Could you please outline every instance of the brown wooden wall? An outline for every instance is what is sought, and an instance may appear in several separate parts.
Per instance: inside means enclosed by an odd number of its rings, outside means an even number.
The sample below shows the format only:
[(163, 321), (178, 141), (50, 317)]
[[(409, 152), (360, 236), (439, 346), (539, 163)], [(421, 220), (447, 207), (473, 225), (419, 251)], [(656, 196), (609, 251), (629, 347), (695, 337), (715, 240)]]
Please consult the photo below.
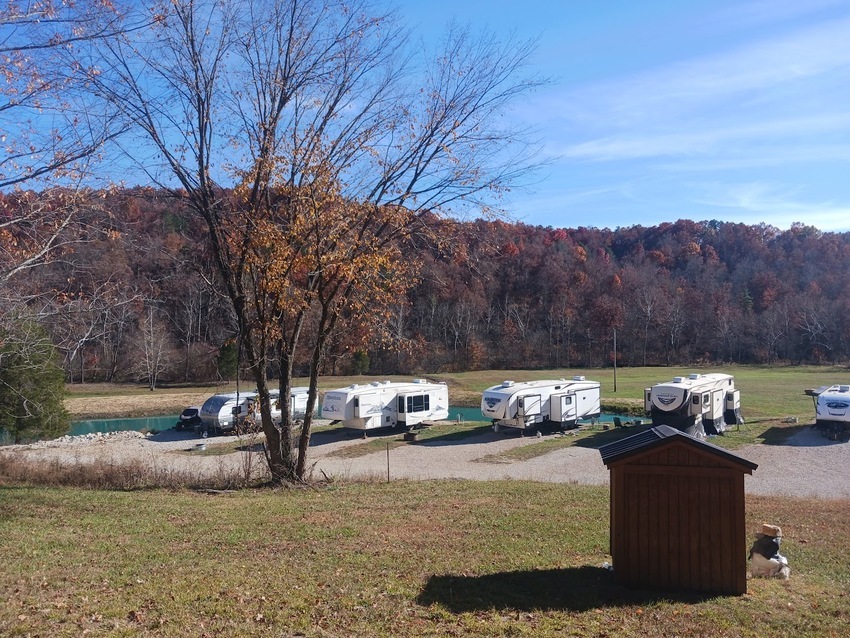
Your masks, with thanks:
[(611, 465), (611, 551), (616, 580), (623, 585), (648, 588), (742, 594), (746, 592), (746, 541), (744, 497), (744, 473), (740, 468), (688, 446), (674, 443)]

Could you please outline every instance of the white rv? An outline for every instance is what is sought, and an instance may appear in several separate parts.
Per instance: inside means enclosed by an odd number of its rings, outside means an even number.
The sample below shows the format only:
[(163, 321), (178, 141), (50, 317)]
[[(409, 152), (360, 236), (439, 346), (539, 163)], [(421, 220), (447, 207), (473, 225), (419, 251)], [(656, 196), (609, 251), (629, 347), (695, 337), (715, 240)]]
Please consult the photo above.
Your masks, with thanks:
[(523, 382), (505, 381), (484, 391), (481, 403), (481, 411), (484, 416), (492, 420), (494, 431), (498, 431), (502, 426), (523, 429), (535, 428), (545, 423), (556, 425), (562, 429), (575, 427), (578, 421), (598, 418), (600, 414), (600, 382), (586, 380), (584, 376), (575, 376), (571, 379), (545, 380)]
[(825, 425), (850, 424), (850, 385), (837, 384), (830, 386), (823, 386), (815, 390), (807, 390), (806, 393), (813, 397), (816, 413), (816, 425), (820, 427)]
[(652, 425), (668, 425), (692, 435), (701, 438), (709, 434), (718, 434), (724, 432), (727, 425), (743, 423), (740, 406), (740, 392), (735, 389), (733, 376), (719, 373), (691, 374), (686, 377), (676, 377), (670, 382), (661, 383), (645, 389), (645, 410), (652, 418)]
[[(251, 419), (255, 425), (261, 422), (260, 409), (256, 406), (258, 394), (254, 391), (240, 391), (240, 392), (216, 394), (206, 400), (200, 409), (199, 415), (201, 422), (199, 428), (202, 432), (217, 433), (229, 431), (235, 429), (237, 425), (247, 419)], [(306, 411), (308, 388), (304, 387), (296, 387), (291, 389), (290, 396), (291, 413), (295, 416), (303, 415)], [(271, 415), (274, 420), (279, 420), (281, 416), (279, 397), (279, 389), (270, 390)]]
[(376, 381), (368, 384), (356, 384), (348, 387), (327, 391), (324, 396), (321, 411), (321, 418), (339, 422), (345, 427), (362, 430), (390, 427), (398, 427), (408, 429), (424, 422), (447, 419), (449, 415), (448, 390), (446, 383), (431, 383), (424, 379), (415, 379), (411, 382)]
[[(306, 413), (309, 391), (309, 387), (292, 387), (290, 390), (290, 414), (295, 417), (302, 418)], [(280, 419), (281, 415), (281, 408), (279, 400), (280, 393), (280, 389), (272, 389), (269, 391), (270, 397), (272, 418), (276, 421)], [(261, 415), (257, 409), (255, 417), (259, 420)]]
[(200, 429), (204, 432), (215, 433), (224, 432), (234, 429), (238, 423), (248, 415), (250, 403), (257, 397), (256, 392), (242, 391), (241, 392), (216, 394), (207, 399), (201, 407), (200, 415), (201, 421)]

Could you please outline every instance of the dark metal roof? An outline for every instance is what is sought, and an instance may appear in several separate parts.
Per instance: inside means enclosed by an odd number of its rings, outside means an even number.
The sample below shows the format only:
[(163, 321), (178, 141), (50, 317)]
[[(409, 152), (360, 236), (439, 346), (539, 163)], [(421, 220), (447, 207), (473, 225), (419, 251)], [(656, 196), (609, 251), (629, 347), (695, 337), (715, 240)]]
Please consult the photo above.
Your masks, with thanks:
[(686, 433), (667, 425), (659, 425), (645, 431), (605, 445), (599, 448), (603, 463), (607, 465), (615, 461), (640, 451), (663, 444), (672, 440), (681, 440), (687, 444), (702, 448), (711, 453), (752, 470), (756, 469), (758, 465), (715, 445), (694, 437)]

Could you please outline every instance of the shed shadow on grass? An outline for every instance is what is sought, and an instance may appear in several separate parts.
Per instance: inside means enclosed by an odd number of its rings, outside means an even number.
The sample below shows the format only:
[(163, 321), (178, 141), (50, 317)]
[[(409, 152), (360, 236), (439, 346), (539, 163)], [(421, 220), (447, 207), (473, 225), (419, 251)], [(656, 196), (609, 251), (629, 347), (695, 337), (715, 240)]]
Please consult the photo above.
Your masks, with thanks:
[(719, 595), (695, 592), (667, 592), (628, 588), (615, 584), (613, 572), (601, 567), (583, 566), (570, 568), (495, 573), (479, 576), (435, 575), (429, 579), (416, 601), (420, 605), (440, 604), (453, 613), (459, 613), (494, 610), (539, 611), (567, 610), (581, 612), (601, 607), (612, 607), (632, 605), (644, 605), (664, 601), (699, 603)]

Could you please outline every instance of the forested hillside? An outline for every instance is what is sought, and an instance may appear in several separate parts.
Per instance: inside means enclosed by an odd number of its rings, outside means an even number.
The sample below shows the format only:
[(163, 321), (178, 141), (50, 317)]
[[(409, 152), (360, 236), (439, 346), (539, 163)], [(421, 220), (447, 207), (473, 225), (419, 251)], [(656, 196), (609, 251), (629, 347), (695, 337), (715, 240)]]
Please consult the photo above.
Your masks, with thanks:
[[(850, 353), (848, 319), (850, 263), (850, 234), (823, 233), (802, 224), (785, 231), (764, 225), (680, 221), (653, 227), (555, 229), (480, 219), (472, 222), (442, 222), (444, 243), (407, 246), (411, 262), (420, 262), (417, 284), (407, 299), (394, 300), (389, 314), (382, 312), (368, 320), (387, 324), (393, 339), (364, 347), (355, 324), (339, 336), (324, 364), (326, 373), (412, 374), (475, 369), (609, 366), (613, 363), (616, 330), (618, 365), (651, 365), (709, 363), (844, 362)], [(216, 291), (214, 272), (197, 219), (162, 192), (140, 189), (103, 193), (98, 204), (82, 214), (83, 226), (45, 267), (18, 274), (11, 283), (24, 295), (60, 350), (68, 381), (197, 381), (232, 375), (236, 349), (236, 327), (227, 299)], [(1, 201), (5, 216), (14, 214), (20, 194)]]

